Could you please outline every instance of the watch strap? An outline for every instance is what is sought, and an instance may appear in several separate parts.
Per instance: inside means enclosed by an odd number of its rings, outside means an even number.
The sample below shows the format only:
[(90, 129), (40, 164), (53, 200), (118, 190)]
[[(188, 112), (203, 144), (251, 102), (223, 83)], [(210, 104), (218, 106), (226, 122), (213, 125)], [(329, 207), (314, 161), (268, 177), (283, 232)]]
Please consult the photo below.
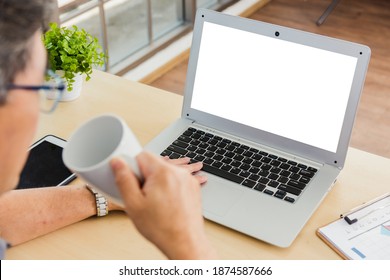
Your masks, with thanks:
[(107, 215), (109, 211), (108, 210), (108, 202), (106, 198), (92, 187), (90, 185), (86, 184), (86, 188), (93, 194), (95, 198), (96, 206), (97, 211), (96, 212), (98, 217), (101, 217)]

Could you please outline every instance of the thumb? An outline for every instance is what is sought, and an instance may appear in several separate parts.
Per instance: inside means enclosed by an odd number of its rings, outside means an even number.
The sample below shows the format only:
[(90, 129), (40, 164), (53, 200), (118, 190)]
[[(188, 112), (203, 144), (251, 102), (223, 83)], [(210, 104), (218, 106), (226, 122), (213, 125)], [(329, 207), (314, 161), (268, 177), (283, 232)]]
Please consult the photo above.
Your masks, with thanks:
[(120, 192), (127, 209), (130, 209), (137, 206), (142, 201), (143, 197), (140, 184), (136, 176), (131, 170), (125, 161), (119, 158), (115, 158), (111, 160), (110, 164), (114, 174), (117, 186)]
[(163, 165), (167, 164), (162, 158), (151, 153), (146, 151), (141, 152), (137, 157), (137, 161), (140, 169), (141, 175), (142, 173), (145, 179), (150, 175), (156, 172), (156, 169), (160, 168), (161, 165)]

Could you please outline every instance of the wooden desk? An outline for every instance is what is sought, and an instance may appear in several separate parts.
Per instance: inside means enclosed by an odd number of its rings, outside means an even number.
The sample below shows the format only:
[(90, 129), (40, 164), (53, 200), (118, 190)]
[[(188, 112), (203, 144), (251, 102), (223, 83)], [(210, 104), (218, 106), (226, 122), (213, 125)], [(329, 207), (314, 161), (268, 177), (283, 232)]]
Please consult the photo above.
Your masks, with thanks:
[[(290, 248), (284, 249), (272, 246), (209, 221), (205, 222), (207, 234), (216, 248), (221, 259), (341, 259), (338, 255), (317, 237), (315, 232), (317, 228), (337, 218), (339, 214), (388, 191), (390, 178), (390, 159), (384, 158), (351, 148), (349, 152), (345, 168), (335, 186), (303, 229)], [(42, 115), (36, 139), (48, 134), (54, 134), (67, 139), (72, 131), (84, 121), (98, 114), (113, 112), (123, 117), (136, 134), (143, 145), (147, 143), (165, 127), (180, 115), (182, 97), (177, 95), (101, 72), (95, 71), (92, 79), (84, 84), (82, 95), (78, 100), (61, 104), (53, 115)], [(158, 250), (138, 233), (129, 219), (122, 212), (112, 212), (107, 217), (101, 218), (93, 217), (7, 250), (7, 259), (158, 259), (165, 258)]]

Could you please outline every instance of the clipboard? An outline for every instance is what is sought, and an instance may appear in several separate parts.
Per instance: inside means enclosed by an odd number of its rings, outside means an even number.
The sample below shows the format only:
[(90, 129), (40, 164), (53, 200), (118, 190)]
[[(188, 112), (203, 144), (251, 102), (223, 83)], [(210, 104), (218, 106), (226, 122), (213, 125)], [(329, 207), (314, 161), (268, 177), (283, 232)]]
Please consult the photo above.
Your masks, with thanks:
[(317, 235), (344, 259), (363, 260), (390, 260), (390, 192), (371, 201), (365, 203), (353, 209), (345, 214), (341, 214), (340, 218), (324, 226), (317, 229)]

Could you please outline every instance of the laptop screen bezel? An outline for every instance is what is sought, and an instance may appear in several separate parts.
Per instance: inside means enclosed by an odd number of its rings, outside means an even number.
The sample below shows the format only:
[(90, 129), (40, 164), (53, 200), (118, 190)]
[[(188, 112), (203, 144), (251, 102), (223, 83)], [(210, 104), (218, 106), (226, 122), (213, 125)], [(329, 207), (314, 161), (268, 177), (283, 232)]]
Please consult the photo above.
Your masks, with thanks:
[[(354, 122), (359, 101), (363, 87), (371, 52), (369, 47), (363, 45), (298, 30), (244, 18), (229, 15), (205, 9), (198, 9), (193, 33), (193, 37), (188, 67), (183, 106), (182, 111), (182, 117), (193, 120), (200, 124), (204, 124), (233, 135), (266, 146), (318, 162), (323, 163), (342, 168), (344, 165)], [(213, 115), (191, 108), (192, 95), (195, 81), (198, 58), (201, 44), (203, 26), (205, 22), (208, 22), (242, 30), (286, 41), (305, 45), (321, 49), (351, 56), (357, 58), (357, 63), (349, 97), (336, 152), (332, 152), (299, 142), (277, 135)]]

